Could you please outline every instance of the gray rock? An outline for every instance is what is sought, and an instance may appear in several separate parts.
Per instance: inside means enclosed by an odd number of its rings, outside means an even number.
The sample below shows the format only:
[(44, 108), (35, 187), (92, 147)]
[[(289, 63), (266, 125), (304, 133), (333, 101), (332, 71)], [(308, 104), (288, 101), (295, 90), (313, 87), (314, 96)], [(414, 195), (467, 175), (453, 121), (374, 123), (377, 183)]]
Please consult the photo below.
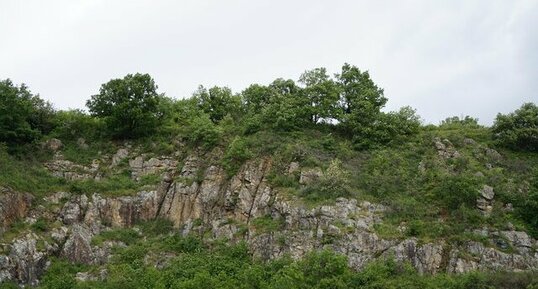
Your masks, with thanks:
[(129, 153), (129, 151), (125, 148), (121, 148), (113, 155), (112, 159), (112, 163), (111, 166), (113, 167), (119, 165), (121, 162), (122, 161), (128, 157)]
[(90, 244), (92, 237), (91, 231), (87, 228), (78, 224), (74, 224), (71, 228), (70, 236), (69, 236), (64, 245), (61, 254), (62, 257), (74, 263), (91, 264), (94, 262), (94, 255)]
[(298, 171), (299, 171), (300, 167), (299, 163), (297, 162), (291, 162), (289, 166), (288, 167), (288, 174), (292, 174)]
[(63, 147), (63, 143), (58, 139), (54, 138), (51, 138), (45, 142), (45, 147), (50, 150), (54, 152), (59, 150)]
[(11, 247), (11, 251), (9, 255), (9, 274), (10, 279), (22, 284), (28, 284), (32, 286), (37, 286), (39, 277), (45, 272), (47, 262), (46, 253), (38, 251), (36, 246), (38, 238), (36, 234), (30, 233), (23, 237), (14, 241)]
[(323, 173), (320, 168), (314, 168), (312, 169), (308, 169), (301, 171), (299, 182), (299, 183), (303, 185), (307, 185), (317, 181), (323, 176)]
[(484, 185), (480, 192), (481, 196), (485, 199), (489, 201), (493, 200), (495, 194), (492, 187), (488, 186), (489, 185)]

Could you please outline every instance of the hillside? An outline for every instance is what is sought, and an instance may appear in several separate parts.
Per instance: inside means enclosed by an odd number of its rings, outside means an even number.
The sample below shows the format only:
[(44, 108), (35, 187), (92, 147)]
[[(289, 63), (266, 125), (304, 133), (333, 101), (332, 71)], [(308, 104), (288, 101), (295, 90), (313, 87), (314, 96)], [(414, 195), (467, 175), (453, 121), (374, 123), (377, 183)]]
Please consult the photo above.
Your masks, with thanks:
[[(538, 153), (538, 107), (528, 103), (511, 115), (499, 115), (492, 129), (479, 125), (474, 118), (449, 118), (440, 125), (424, 125), (411, 107), (395, 112), (381, 111), (387, 100), (366, 73), (346, 64), (333, 80), (322, 69), (303, 74), (300, 87), (290, 80), (278, 79), (269, 86), (253, 85), (238, 95), (225, 88), (200, 89), (191, 99), (176, 100), (160, 95), (151, 77), (137, 74), (108, 82), (87, 103), (92, 115), (79, 111), (56, 111), (24, 88), (3, 81), (0, 135), (0, 218), (0, 289), (28, 285), (44, 288), (504, 288), (535, 288), (538, 284)], [(15, 110), (20, 99), (33, 100), (23, 106), (26, 110)], [(22, 118), (6, 117), (12, 111)], [(21, 116), (28, 110), (28, 120)]]

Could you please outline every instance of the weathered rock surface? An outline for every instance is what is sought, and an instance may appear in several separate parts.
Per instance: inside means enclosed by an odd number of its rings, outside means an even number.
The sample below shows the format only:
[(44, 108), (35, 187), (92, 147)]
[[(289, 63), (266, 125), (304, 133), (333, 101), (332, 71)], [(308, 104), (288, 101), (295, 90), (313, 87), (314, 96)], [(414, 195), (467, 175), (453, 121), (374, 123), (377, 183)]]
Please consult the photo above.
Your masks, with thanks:
[(476, 205), (477, 207), (483, 214), (488, 215), (490, 214), (493, 208), (493, 201), (495, 194), (493, 188), (487, 185), (484, 185), (482, 189), (480, 190), (480, 194), (476, 201)]
[(98, 172), (100, 165), (100, 160), (94, 160), (90, 166), (85, 166), (78, 164), (72, 162), (63, 158), (62, 154), (56, 153), (52, 161), (45, 164), (45, 166), (54, 176), (64, 178), (68, 180), (98, 179), (102, 176)]
[(29, 210), (31, 205), (32, 197), (30, 194), (14, 192), (6, 188), (0, 187), (0, 236), (2, 236), (3, 232), (15, 221), (26, 216)]
[[(402, 240), (388, 240), (380, 238), (375, 232), (374, 226), (382, 222), (383, 214), (389, 209), (382, 205), (342, 198), (337, 199), (334, 204), (309, 208), (303, 205), (299, 199), (284, 196), (270, 186), (267, 179), (272, 166), (270, 158), (246, 162), (233, 178), (228, 178), (224, 170), (218, 165), (203, 166), (199, 156), (193, 155), (184, 158), (182, 167), (178, 168), (179, 160), (166, 157), (147, 159), (143, 156), (131, 157), (128, 151), (118, 151), (109, 164), (127, 159), (135, 179), (147, 174), (161, 173), (162, 181), (155, 189), (143, 191), (131, 196), (107, 197), (97, 194), (86, 196), (59, 192), (44, 199), (48, 204), (55, 204), (58, 209), (55, 217), (62, 226), (46, 233), (53, 244), (47, 243), (39, 249), (36, 243), (45, 239), (32, 234), (26, 235), (10, 244), (9, 254), (0, 256), (0, 280), (13, 280), (26, 284), (35, 284), (45, 268), (49, 256), (57, 255), (73, 262), (92, 264), (105, 264), (111, 256), (112, 247), (125, 245), (117, 242), (105, 242), (97, 247), (91, 244), (92, 237), (111, 227), (130, 227), (141, 221), (165, 218), (173, 222), (174, 226), (184, 234), (195, 232), (210, 232), (204, 235), (211, 239), (226, 238), (233, 242), (245, 240), (255, 256), (266, 260), (288, 254), (295, 258), (300, 258), (310, 251), (329, 248), (348, 256), (349, 265), (360, 270), (370, 261), (380, 257), (393, 257), (399, 261), (408, 261), (421, 273), (452, 272), (456, 273), (474, 270), (528, 270), (538, 267), (537, 241), (528, 236), (525, 232), (510, 230), (499, 232), (482, 231), (478, 233), (492, 240), (490, 245), (470, 241), (461, 246), (453, 247), (440, 240), (422, 244), (413, 238)], [(23, 194), (15, 195), (3, 194), (0, 200), (0, 213), (4, 220), (27, 217), (29, 204)], [(458, 157), (451, 144), (437, 139), (434, 144), (442, 157)], [(321, 170), (302, 170), (300, 175), (302, 184), (307, 184), (322, 175)], [(484, 200), (486, 207), (494, 200), (494, 189), (485, 185), (480, 194), (480, 199)], [(279, 228), (262, 228), (256, 221), (260, 218), (270, 218)], [(91, 280), (102, 277), (82, 272), (76, 276), (81, 280)], [(514, 249), (508, 253), (503, 246), (498, 245), (495, 240), (501, 240)], [(56, 166), (62, 177), (72, 178)], [(171, 256), (161, 256), (163, 265)], [(293, 172), (300, 170), (298, 165), (293, 165)]]

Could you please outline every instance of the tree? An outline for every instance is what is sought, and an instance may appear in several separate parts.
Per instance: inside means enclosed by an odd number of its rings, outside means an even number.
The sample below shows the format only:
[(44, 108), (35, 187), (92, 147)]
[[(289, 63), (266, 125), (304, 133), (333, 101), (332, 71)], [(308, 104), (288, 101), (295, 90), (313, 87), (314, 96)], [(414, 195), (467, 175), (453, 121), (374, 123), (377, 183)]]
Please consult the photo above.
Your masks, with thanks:
[(321, 120), (337, 119), (339, 115), (338, 107), (339, 93), (338, 86), (327, 74), (325, 68), (318, 68), (304, 72), (298, 81), (305, 85), (303, 93), (309, 102), (311, 113), (312, 122), (316, 123)]
[(122, 138), (134, 138), (150, 134), (155, 131), (162, 116), (159, 105), (160, 97), (157, 91), (157, 86), (149, 74), (129, 74), (122, 79), (113, 79), (101, 86), (99, 94), (93, 96), (87, 101), (87, 105), (92, 115), (104, 119), (108, 131), (112, 136)]
[(533, 103), (526, 103), (514, 112), (504, 115), (499, 113), (496, 118), (492, 130), (495, 138), (499, 144), (517, 150), (524, 150), (538, 152), (538, 106)]
[(272, 103), (276, 94), (274, 90), (267, 86), (263, 86), (258, 84), (252, 84), (241, 93), (242, 101), (244, 104), (248, 113), (255, 114), (260, 113), (263, 108)]
[(477, 118), (469, 117), (471, 116), (466, 116), (461, 118), (457, 116), (447, 118), (441, 122), (440, 126), (443, 127), (461, 127), (461, 126), (473, 128), (477, 128), (479, 127), (478, 120)]
[(198, 99), (200, 108), (209, 115), (211, 120), (215, 123), (220, 122), (225, 116), (229, 114), (233, 114), (237, 113), (240, 109), (240, 97), (233, 95), (231, 90), (227, 87), (221, 87), (215, 86), (207, 90), (204, 86), (199, 86), (198, 90), (195, 92), (194, 97)]
[(22, 84), (19, 86), (14, 85), (10, 79), (0, 81), (0, 142), (5, 142), (11, 150), (20, 145), (30, 143), (38, 139), (44, 134), (48, 133), (53, 127), (53, 121), (54, 111), (51, 105), (37, 96), (32, 94), (26, 85)]
[(293, 80), (286, 80), (279, 78), (272, 82), (269, 87), (273, 92), (274, 96), (271, 98), (271, 102), (262, 109), (262, 118), (264, 123), (275, 130), (290, 131), (304, 126), (308, 124), (310, 120), (310, 113), (307, 100), (302, 95), (301, 88), (296, 85)]
[(421, 123), (420, 117), (416, 114), (416, 110), (408, 106), (403, 106), (398, 112), (380, 113), (378, 121), (375, 122), (375, 129), (371, 137), (374, 142), (378, 144), (389, 144), (400, 141), (408, 137), (418, 133)]
[(381, 108), (383, 108), (387, 101), (383, 94), (383, 89), (379, 88), (371, 79), (368, 72), (361, 72), (357, 67), (346, 64), (343, 65), (341, 73), (337, 74), (337, 78), (340, 92), (340, 106), (342, 113), (339, 119), (340, 125), (347, 134), (351, 136), (353, 141), (358, 148), (367, 148), (371, 143), (370, 139), (375, 129), (374, 125), (379, 118)]

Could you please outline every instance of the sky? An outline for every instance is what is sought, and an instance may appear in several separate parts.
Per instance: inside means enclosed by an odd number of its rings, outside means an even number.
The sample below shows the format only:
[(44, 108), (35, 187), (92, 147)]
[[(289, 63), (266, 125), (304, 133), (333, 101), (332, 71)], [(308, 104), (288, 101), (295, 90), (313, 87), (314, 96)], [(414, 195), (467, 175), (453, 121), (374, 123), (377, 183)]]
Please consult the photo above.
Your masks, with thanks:
[(268, 84), (278, 77), (297, 80), (303, 71), (324, 66), (331, 73), (338, 73), (343, 63), (349, 63), (369, 72), (374, 82), (383, 88), (388, 101), (386, 110), (395, 110), (404, 105), (413, 106), (426, 123), (437, 124), (446, 117), (472, 115), (483, 124), (490, 125), (498, 112), (509, 113), (528, 101), (538, 103), (538, 0), (459, 0), (327, 1), (305, 0), (208, 0), (186, 1), (150, 0), (64, 0), (0, 0), (0, 79), (9, 78), (17, 84), (26, 83), (33, 92), (52, 102), (57, 109), (84, 108), (86, 100), (98, 93), (100, 85), (114, 78), (120, 78), (130, 73), (149, 73), (159, 86), (159, 91), (173, 98), (190, 97), (198, 86), (227, 86), (237, 93), (253, 83)]

